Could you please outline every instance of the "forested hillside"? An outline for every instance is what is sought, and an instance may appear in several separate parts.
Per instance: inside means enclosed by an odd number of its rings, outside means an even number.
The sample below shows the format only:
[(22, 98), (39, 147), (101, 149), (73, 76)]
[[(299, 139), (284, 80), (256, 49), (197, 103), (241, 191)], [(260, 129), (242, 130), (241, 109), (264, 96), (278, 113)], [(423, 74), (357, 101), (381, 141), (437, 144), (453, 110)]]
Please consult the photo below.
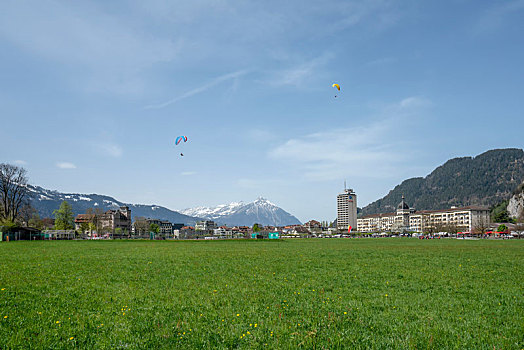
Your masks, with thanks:
[(384, 197), (363, 208), (362, 215), (394, 211), (403, 194), (410, 206), (420, 210), (442, 209), (453, 206), (482, 205), (491, 206), (505, 200), (509, 199), (516, 187), (524, 181), (524, 151), (520, 149), (497, 149), (485, 152), (475, 157), (464, 157), (451, 159), (424, 178), (420, 177), (406, 180), (392, 190)]

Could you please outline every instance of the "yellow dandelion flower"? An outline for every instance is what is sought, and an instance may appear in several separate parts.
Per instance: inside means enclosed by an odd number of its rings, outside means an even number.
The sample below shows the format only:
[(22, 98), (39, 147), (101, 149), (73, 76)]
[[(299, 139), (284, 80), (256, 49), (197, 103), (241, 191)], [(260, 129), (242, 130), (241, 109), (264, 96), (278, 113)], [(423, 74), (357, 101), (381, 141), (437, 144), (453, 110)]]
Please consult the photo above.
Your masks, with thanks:
[(7, 319), (9, 317), (6, 315), (5, 314), (4, 319)]
[(247, 333), (248, 335), (251, 334), (248, 330)]
[(0, 289), (3, 291), (6, 289), (4, 288)]
[(385, 297), (388, 297), (388, 294), (385, 294)]
[(254, 326), (256, 329), (257, 325), (257, 324), (255, 324)]
[(241, 316), (239, 315), (241, 314), (236, 314), (237, 317)]
[(344, 312), (344, 314), (347, 314), (347, 312)]
[(75, 337), (70, 337), (69, 340), (73, 340), (74, 338)]
[(58, 324), (61, 322), (59, 321), (54, 322), (57, 324)]

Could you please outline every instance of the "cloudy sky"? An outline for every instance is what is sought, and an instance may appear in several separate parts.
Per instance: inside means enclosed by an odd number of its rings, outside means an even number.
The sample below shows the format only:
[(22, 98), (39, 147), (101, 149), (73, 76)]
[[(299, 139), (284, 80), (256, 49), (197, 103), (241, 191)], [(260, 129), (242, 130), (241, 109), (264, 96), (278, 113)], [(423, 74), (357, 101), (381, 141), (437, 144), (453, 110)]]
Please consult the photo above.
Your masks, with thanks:
[[(524, 0), (492, 1), (467, 0), (425, 1), (350, 0), (342, 1), (205, 1), (32, 1), (4, 0), (0, 4), (0, 162), (18, 163), (28, 170), (30, 183), (65, 192), (108, 194), (125, 202), (158, 204), (177, 209), (265, 197), (303, 220), (333, 220), (336, 215), (336, 196), (343, 188), (344, 179), (359, 194), (359, 207), (375, 201), (407, 177), (424, 176), (451, 157), (476, 155), (492, 148), (523, 147), (524, 93)], [(189, 142), (175, 147), (174, 138), (186, 134)], [(339, 94), (331, 86), (335, 81), (342, 86)]]

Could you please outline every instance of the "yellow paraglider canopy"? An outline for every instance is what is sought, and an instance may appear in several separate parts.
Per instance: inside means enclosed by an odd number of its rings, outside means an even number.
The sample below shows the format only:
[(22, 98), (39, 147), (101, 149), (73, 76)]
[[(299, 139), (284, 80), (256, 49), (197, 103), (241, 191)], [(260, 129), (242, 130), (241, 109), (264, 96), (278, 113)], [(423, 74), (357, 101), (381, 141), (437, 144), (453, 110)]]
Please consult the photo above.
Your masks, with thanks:
[(337, 91), (340, 91), (340, 85), (336, 83), (335, 83), (331, 86), (333, 87), (335, 87), (339, 90)]

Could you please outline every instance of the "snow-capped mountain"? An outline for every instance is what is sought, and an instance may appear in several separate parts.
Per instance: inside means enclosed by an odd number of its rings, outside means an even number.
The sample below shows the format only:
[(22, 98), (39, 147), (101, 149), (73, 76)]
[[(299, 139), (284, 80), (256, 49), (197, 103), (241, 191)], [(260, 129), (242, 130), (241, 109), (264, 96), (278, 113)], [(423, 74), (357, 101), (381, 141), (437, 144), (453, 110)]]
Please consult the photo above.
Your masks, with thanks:
[(53, 217), (53, 211), (59, 208), (61, 202), (65, 200), (72, 205), (74, 215), (78, 214), (85, 213), (88, 208), (99, 208), (105, 211), (111, 209), (115, 209), (121, 206), (128, 206), (131, 210), (131, 214), (133, 218), (138, 216), (166, 220), (175, 223), (193, 224), (202, 218), (189, 216), (180, 213), (158, 205), (131, 204), (121, 202), (109, 196), (94, 194), (86, 194), (64, 193), (45, 189), (38, 186), (27, 185), (28, 197), (32, 206), (38, 211), (41, 217)]
[(205, 218), (216, 222), (220, 224), (225, 224), (229, 226), (242, 225), (247, 226), (251, 226), (255, 223), (263, 225), (282, 226), (296, 224), (300, 224), (300, 221), (295, 217), (264, 198), (261, 197), (251, 203), (235, 202), (214, 207), (199, 207), (180, 210), (180, 212), (186, 215)]

